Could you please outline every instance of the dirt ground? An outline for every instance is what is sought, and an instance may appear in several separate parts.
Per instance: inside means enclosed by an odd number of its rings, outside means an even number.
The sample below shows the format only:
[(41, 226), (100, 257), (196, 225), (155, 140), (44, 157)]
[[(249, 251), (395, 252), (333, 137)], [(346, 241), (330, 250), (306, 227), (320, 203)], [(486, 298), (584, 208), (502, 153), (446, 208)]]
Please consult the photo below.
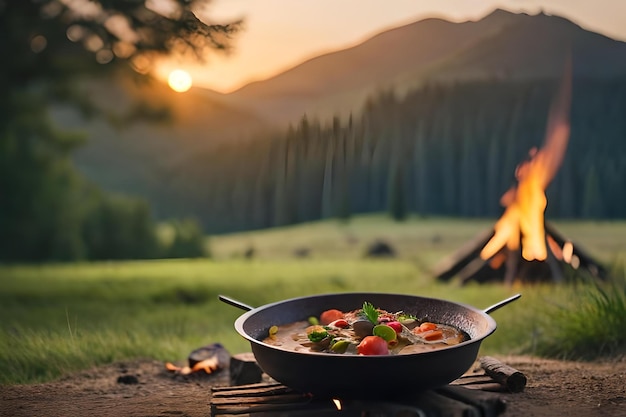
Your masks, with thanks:
[[(208, 376), (179, 376), (165, 370), (164, 363), (152, 360), (140, 360), (115, 364), (74, 374), (53, 382), (42, 384), (0, 387), (0, 416), (99, 416), (103, 417), (148, 416), (208, 416), (212, 384), (228, 385), (227, 370)], [(507, 405), (504, 416), (544, 416), (548, 417), (563, 416), (626, 416), (626, 359), (590, 363), (568, 362), (516, 356), (497, 358), (524, 373), (529, 380), (523, 393), (500, 393)]]

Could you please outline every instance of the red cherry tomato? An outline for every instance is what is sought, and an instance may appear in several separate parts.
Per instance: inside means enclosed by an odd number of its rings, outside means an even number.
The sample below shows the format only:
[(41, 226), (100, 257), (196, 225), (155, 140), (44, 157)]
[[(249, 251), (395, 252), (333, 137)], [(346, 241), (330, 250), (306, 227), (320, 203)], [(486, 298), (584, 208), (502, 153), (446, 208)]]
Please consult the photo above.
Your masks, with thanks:
[(321, 313), (320, 318), (319, 320), (321, 325), (327, 325), (338, 319), (342, 319), (344, 315), (342, 311), (335, 309), (331, 309), (325, 311)]
[(386, 325), (393, 328), (397, 334), (400, 334), (402, 331), (402, 325), (400, 322), (396, 321), (389, 321), (391, 322), (387, 322)]
[(332, 326), (340, 328), (346, 328), (350, 325), (349, 324), (345, 319), (338, 319), (334, 321), (330, 323), (329, 322), (329, 326)]
[(357, 347), (358, 354), (363, 355), (389, 355), (388, 343), (382, 338), (378, 336), (366, 336), (362, 340)]

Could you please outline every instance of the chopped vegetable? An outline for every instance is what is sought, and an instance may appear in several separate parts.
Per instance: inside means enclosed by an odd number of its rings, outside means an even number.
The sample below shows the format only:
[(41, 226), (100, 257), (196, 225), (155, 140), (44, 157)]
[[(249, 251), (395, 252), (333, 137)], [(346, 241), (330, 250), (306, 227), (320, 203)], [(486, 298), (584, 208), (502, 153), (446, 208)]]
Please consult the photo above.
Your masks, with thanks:
[(367, 319), (360, 317), (352, 323), (352, 328), (356, 336), (362, 338), (372, 334), (372, 329), (373, 331), (374, 324)]
[(336, 320), (341, 319), (343, 318), (344, 314), (342, 311), (335, 309), (331, 309), (323, 312), (322, 312), (320, 316), (319, 323), (323, 325), (327, 325), (331, 323)]
[(394, 329), (396, 333), (396, 334), (400, 334), (402, 331), (402, 326), (401, 322), (397, 321), (392, 321), (387, 323), (386, 324), (386, 325)]
[(440, 330), (430, 330), (420, 334), (420, 335), (423, 339), (428, 341), (439, 340), (443, 338), (443, 332)]
[(433, 330), (437, 329), (437, 325), (435, 323), (427, 322), (423, 322), (419, 327), (417, 331), (420, 332), (424, 332)]
[(341, 328), (345, 328), (349, 327), (349, 323), (344, 319), (339, 319), (330, 323), (329, 326)]
[(378, 336), (384, 339), (385, 341), (390, 342), (396, 340), (397, 336), (396, 331), (391, 327), (386, 324), (375, 325), (372, 331), (373, 335)]
[(397, 314), (397, 321), (405, 325), (411, 324), (417, 321), (417, 317), (416, 317), (412, 315), (401, 312)]
[(269, 328), (269, 332), (268, 332), (270, 337), (275, 336), (278, 331), (278, 326), (274, 325)]
[(331, 344), (330, 349), (335, 353), (345, 353), (347, 349), (350, 345), (350, 342), (346, 340), (337, 340)]
[(310, 341), (316, 343), (320, 342), (324, 339), (329, 336), (328, 332), (324, 327), (319, 325), (314, 325), (316, 326), (310, 326), (307, 330), (307, 336)]
[(317, 317), (312, 316), (308, 318), (308, 321), (310, 325), (319, 325), (319, 321)]

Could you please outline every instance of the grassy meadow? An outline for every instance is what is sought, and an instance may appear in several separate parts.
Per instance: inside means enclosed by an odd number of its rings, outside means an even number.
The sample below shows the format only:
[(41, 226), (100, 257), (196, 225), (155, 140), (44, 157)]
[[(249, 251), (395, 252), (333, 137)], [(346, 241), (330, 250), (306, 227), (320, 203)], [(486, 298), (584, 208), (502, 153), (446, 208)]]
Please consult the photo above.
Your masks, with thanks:
[[(624, 277), (626, 223), (559, 222), (554, 225), (563, 233), (613, 269), (618, 282), (607, 286), (584, 284), (554, 286), (549, 284), (507, 287), (500, 284), (458, 286), (454, 283), (442, 284), (434, 281), (430, 272), (435, 265), (473, 237), (493, 224), (493, 220), (431, 219), (416, 218), (396, 224), (384, 216), (363, 216), (346, 223), (327, 221), (271, 230), (212, 237), (207, 241), (214, 258), (201, 260), (170, 260), (11, 266), (0, 266), (0, 384), (41, 382), (57, 378), (69, 372), (126, 359), (143, 358), (182, 362), (192, 349), (219, 341), (233, 354), (249, 350), (248, 344), (233, 330), (233, 321), (243, 312), (219, 301), (216, 295), (225, 294), (254, 306), (291, 297), (329, 292), (366, 291), (395, 292), (443, 298), (484, 308), (517, 292), (524, 294), (521, 299), (491, 314), (498, 323), (498, 330), (482, 344), (483, 354), (517, 354), (522, 353), (585, 357), (590, 350), (613, 354), (626, 347), (626, 299)], [(364, 259), (363, 255), (368, 245), (379, 239), (387, 240), (399, 254), (396, 258), (381, 260)], [(593, 334), (608, 323), (612, 326), (602, 333)], [(592, 344), (581, 351), (576, 350), (590, 340)], [(572, 341), (570, 345), (563, 345), (559, 338)], [(583, 336), (580, 342), (575, 342), (574, 334)], [(309, 254), (305, 257), (295, 255), (304, 251)]]

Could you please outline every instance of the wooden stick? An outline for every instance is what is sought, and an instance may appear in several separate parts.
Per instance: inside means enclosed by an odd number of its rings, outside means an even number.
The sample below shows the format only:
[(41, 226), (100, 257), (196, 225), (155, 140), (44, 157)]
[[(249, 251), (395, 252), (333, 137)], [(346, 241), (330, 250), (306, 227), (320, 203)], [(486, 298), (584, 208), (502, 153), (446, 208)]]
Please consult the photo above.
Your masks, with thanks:
[(492, 357), (484, 356), (479, 359), (482, 368), (484, 369), (486, 374), (505, 387), (511, 392), (521, 392), (524, 390), (527, 380), (526, 376), (521, 372), (507, 365)]

